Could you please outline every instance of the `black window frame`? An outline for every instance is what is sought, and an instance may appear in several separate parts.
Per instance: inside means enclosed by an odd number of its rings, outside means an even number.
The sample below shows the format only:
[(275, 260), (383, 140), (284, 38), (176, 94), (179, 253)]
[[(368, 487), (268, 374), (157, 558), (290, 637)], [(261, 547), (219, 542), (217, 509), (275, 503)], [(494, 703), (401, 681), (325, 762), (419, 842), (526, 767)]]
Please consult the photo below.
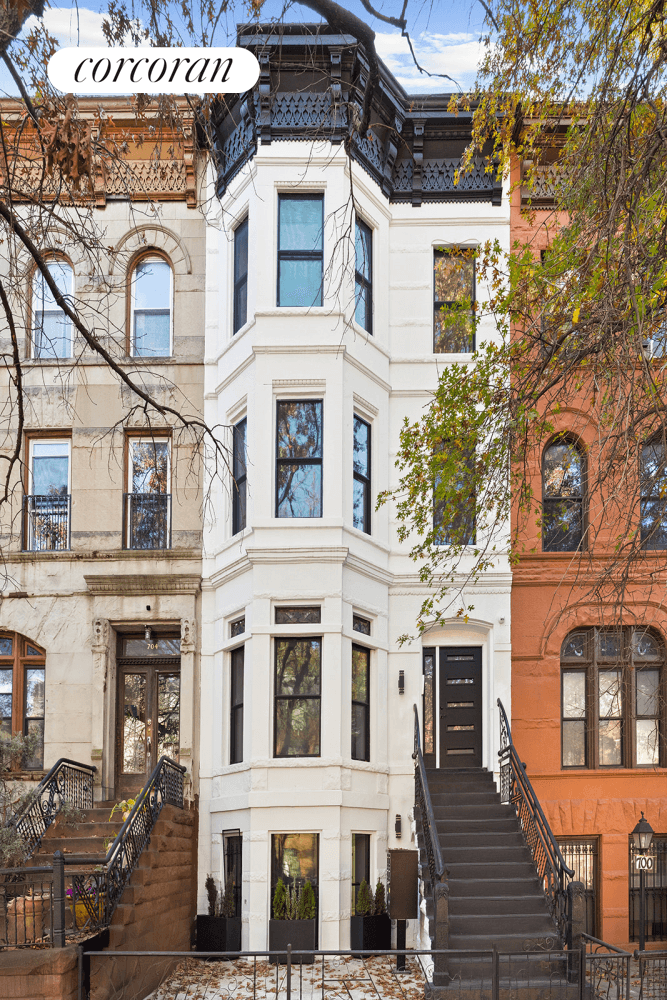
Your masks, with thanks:
[[(319, 192), (294, 194), (285, 192), (278, 195), (278, 226), (277, 269), (276, 302), (278, 308), (300, 308), (292, 305), (283, 305), (280, 301), (280, 291), (281, 265), (282, 261), (297, 261), (320, 260), (320, 268), (319, 301), (315, 301), (305, 308), (321, 307), (323, 303), (323, 270), (324, 250), (323, 246), (324, 238), (324, 192)], [(283, 202), (289, 201), (319, 201), (321, 206), (321, 246), (319, 250), (282, 250), (280, 245), (281, 231), (281, 214)]]
[[(463, 260), (466, 252), (472, 252), (474, 248), (462, 247), (451, 247), (447, 248), (434, 248), (433, 265), (433, 300), (434, 304), (433, 325), (433, 354), (465, 354), (474, 353), (476, 349), (476, 262), (474, 256), (471, 260), (472, 266), (472, 282), (470, 306), (462, 307), (460, 302), (453, 300), (437, 300), (436, 295), (436, 262), (439, 258), (460, 256)], [(471, 313), (471, 326), (469, 350), (440, 350), (436, 342), (436, 316), (445, 309)]]
[[(635, 770), (667, 767), (667, 650), (663, 639), (652, 628), (636, 626), (619, 631), (595, 627), (579, 627), (569, 632), (562, 643), (560, 656), (561, 688), (561, 769), (565, 771), (576, 770)], [(564, 722), (574, 720), (564, 716), (563, 679), (566, 673), (579, 673), (585, 675), (585, 714), (576, 718), (584, 724), (584, 763), (565, 764)], [(613, 715), (604, 716), (602, 721), (620, 721), (621, 743), (621, 763), (600, 764), (600, 673), (620, 671), (619, 693), (621, 702), (620, 716)], [(658, 713), (637, 715), (637, 680), (642, 671), (657, 670), (659, 674), (657, 692)], [(653, 720), (657, 722), (658, 744), (658, 763), (637, 763), (637, 721)], [(657, 646), (658, 654), (655, 658), (643, 657), (635, 652), (636, 638), (647, 635)], [(599, 638), (605, 635), (620, 635), (620, 651), (617, 656), (600, 653)], [(566, 646), (578, 636), (583, 636), (582, 657), (565, 657)]]
[[(292, 759), (315, 758), (321, 757), (322, 713), (322, 660), (323, 638), (320, 634), (319, 636), (277, 636), (274, 640), (274, 679), (273, 702), (273, 759)], [(318, 749), (316, 753), (306, 754), (278, 753), (278, 703), (284, 701), (304, 701), (302, 700), (317, 701), (319, 706), (318, 721)], [(319, 692), (315, 694), (303, 694), (289, 695), (278, 693), (278, 668), (279, 650), (281, 645), (290, 642), (319, 642)]]
[[(279, 472), (282, 465), (291, 465), (314, 466), (320, 468), (320, 484), (319, 513), (305, 516), (311, 518), (323, 518), (323, 463), (324, 445), (323, 434), (324, 400), (320, 398), (309, 398), (307, 399), (280, 399), (276, 401), (276, 435), (275, 444), (276, 454), (275, 477), (275, 517), (283, 519), (301, 519), (301, 515), (281, 514), (280, 509), (281, 501), (279, 491)], [(279, 447), (280, 407), (285, 405), (307, 403), (320, 406), (320, 457), (297, 458), (293, 457), (281, 458), (278, 453)]]
[[(233, 469), (234, 481), (232, 485), (232, 536), (244, 530), (247, 524), (247, 417), (244, 417), (233, 426)], [(241, 427), (243, 427), (242, 444), (243, 454), (241, 454)]]
[(244, 699), (244, 656), (245, 646), (243, 645), (232, 650), (230, 660), (230, 749), (229, 760), (230, 764), (241, 763), (243, 759)]
[(371, 437), (372, 433), (372, 426), (369, 421), (364, 419), (355, 413), (353, 417), (353, 442), (355, 437), (354, 432), (356, 422), (364, 425), (367, 429), (367, 465), (368, 475), (365, 476), (357, 470), (354, 458), (354, 448), (353, 451), (353, 482), (358, 482), (364, 487), (363, 521), (363, 528), (354, 523), (354, 505), (353, 508), (353, 526), (359, 530), (367, 534), (371, 535), (371, 507), (372, 443)]
[[(248, 253), (249, 221), (247, 215), (244, 220), (234, 228), (234, 266), (233, 311), (233, 334), (237, 333), (247, 322), (247, 293), (248, 271)], [(244, 237), (244, 250), (240, 250), (240, 236)]]
[[(584, 551), (586, 534), (587, 466), (585, 454), (583, 449), (578, 441), (568, 435), (560, 435), (547, 443), (542, 452), (541, 471), (542, 511), (541, 544), (543, 552), (571, 552)], [(578, 455), (580, 470), (581, 493), (579, 497), (573, 498), (563, 495), (555, 495), (547, 497), (545, 481), (545, 465), (547, 454), (552, 447), (569, 447)], [(549, 522), (548, 513), (549, 505), (555, 512), (560, 505), (560, 510), (574, 508), (579, 509), (579, 535), (575, 543), (557, 545), (548, 541)], [(569, 532), (564, 534), (562, 538), (567, 539)]]
[(558, 835), (556, 839), (566, 864), (575, 871), (574, 880), (582, 883), (584, 889), (585, 911), (585, 933), (593, 937), (598, 937), (600, 892), (599, 836), (587, 837)]
[[(366, 662), (365, 668), (366, 672), (366, 701), (364, 702), (351, 698), (351, 760), (370, 762), (370, 674), (370, 649), (353, 642), (351, 659), (352, 681), (352, 691), (354, 687), (355, 652), (364, 654)], [(364, 738), (363, 756), (358, 756), (355, 751), (355, 707), (360, 708), (364, 719), (365, 739)]]
[[(357, 215), (355, 219), (355, 322), (370, 335), (373, 335), (373, 324), (372, 320), (373, 300), (372, 290), (373, 282), (373, 251), (372, 247), (373, 239), (373, 229)], [(362, 241), (364, 246), (368, 246), (368, 256), (367, 265), (368, 277), (359, 269), (357, 255), (357, 228), (367, 238)], [(356, 317), (357, 305), (363, 296), (365, 306), (366, 325), (359, 324)]]
[[(370, 865), (371, 835), (367, 833), (360, 833), (352, 832), (352, 849), (351, 870), (352, 874), (351, 897), (351, 916), (356, 916), (356, 904), (361, 883), (364, 878), (370, 888)], [(357, 850), (359, 846), (363, 847), (362, 851)]]

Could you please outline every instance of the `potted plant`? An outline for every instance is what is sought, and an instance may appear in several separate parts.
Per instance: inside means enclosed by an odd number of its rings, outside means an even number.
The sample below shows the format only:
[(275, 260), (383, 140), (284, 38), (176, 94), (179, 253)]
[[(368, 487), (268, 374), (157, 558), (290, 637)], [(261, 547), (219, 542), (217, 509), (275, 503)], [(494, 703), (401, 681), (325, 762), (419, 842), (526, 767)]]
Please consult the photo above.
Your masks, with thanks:
[(270, 961), (285, 964), (287, 959), (286, 952), (287, 945), (291, 944), (293, 961), (309, 964), (313, 962), (313, 955), (303, 955), (301, 951), (313, 951), (316, 947), (317, 923), (317, 909), (314, 888), (308, 879), (300, 890), (295, 886), (287, 887), (281, 878), (275, 886), (272, 904), (273, 918), (269, 920), (269, 950), (273, 953)]
[(351, 917), (350, 934), (350, 946), (352, 951), (384, 951), (391, 949), (391, 922), (386, 910), (386, 901), (384, 885), (378, 880), (374, 897), (372, 890), (364, 879), (360, 885), (355, 908), (357, 914)]
[(241, 947), (241, 917), (235, 914), (234, 886), (231, 878), (227, 879), (222, 899), (218, 903), (218, 889), (212, 876), (208, 875), (205, 883), (208, 899), (208, 915), (197, 915), (196, 951), (227, 952), (239, 952)]

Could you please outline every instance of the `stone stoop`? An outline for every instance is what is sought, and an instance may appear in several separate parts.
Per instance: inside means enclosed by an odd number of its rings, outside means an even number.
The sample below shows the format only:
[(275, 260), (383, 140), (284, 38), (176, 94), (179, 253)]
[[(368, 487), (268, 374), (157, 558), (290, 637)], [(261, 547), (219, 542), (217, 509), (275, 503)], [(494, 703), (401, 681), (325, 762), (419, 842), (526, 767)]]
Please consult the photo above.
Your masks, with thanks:
[(0, 952), (0, 999), (5, 1000), (76, 1000), (78, 993), (78, 952), (76, 946), (70, 945), (61, 949), (19, 949)]

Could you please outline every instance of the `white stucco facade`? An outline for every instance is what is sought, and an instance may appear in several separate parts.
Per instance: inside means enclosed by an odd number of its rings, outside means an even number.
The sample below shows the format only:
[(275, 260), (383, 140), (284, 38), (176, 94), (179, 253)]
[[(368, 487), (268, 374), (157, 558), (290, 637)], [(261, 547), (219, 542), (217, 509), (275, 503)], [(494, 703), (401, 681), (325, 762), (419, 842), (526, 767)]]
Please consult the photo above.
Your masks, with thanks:
[[(205, 912), (204, 879), (208, 871), (222, 878), (222, 831), (239, 830), (242, 836), (242, 947), (253, 950), (266, 947), (271, 897), (271, 834), (309, 832), (319, 834), (319, 948), (349, 948), (352, 834), (370, 834), (370, 881), (385, 877), (387, 848), (415, 846), (411, 836), (414, 801), (413, 704), (422, 712), (422, 647), (474, 646), (482, 649), (482, 764), (494, 770), (498, 747), (497, 697), (510, 704), (510, 568), (503, 559), (475, 586), (465, 587), (465, 603), (473, 612), (401, 648), (397, 640), (402, 633), (412, 633), (425, 592), (407, 544), (399, 544), (392, 506), (372, 512), (370, 535), (353, 527), (353, 420), (356, 414), (371, 426), (372, 508), (379, 492), (396, 484), (395, 458), (402, 421), (419, 418), (443, 366), (467, 356), (433, 353), (433, 249), (477, 245), (493, 238), (509, 246), (509, 206), (484, 202), (392, 204), (372, 177), (331, 142), (282, 141), (262, 146), (212, 205), (207, 233), (205, 411), (208, 422), (231, 425), (247, 418), (247, 527), (232, 536), (231, 496), (220, 483), (213, 483), (212, 515), (205, 526), (202, 596), (199, 912)], [(274, 758), (274, 643), (284, 636), (322, 637), (320, 756)], [(323, 400), (322, 517), (276, 518), (276, 405), (279, 400)], [(308, 309), (276, 306), (278, 195), (294, 191), (324, 196), (323, 306)], [(351, 659), (353, 642), (370, 649), (370, 761), (351, 760)], [(354, 211), (372, 230), (373, 336), (354, 323)], [(232, 334), (234, 225), (249, 218), (249, 256), (246, 325)], [(230, 765), (230, 666), (232, 649), (244, 646), (243, 761)], [(276, 606), (321, 606), (321, 625), (275, 625)], [(371, 622), (370, 636), (353, 631), (353, 614)], [(477, 340), (495, 336), (491, 320), (481, 320)], [(245, 618), (244, 633), (231, 637), (231, 622)], [(396, 816), (401, 816), (402, 837), (395, 837)], [(477, 299), (485, 299), (488, 289), (478, 283)], [(404, 693), (399, 693), (399, 671), (404, 671)]]

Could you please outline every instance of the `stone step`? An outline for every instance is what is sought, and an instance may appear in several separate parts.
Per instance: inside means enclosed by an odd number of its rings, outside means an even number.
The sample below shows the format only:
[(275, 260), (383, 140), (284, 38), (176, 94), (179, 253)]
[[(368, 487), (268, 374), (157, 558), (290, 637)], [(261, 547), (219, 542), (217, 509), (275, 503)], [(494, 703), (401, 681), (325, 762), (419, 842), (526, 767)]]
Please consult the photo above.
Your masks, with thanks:
[(514, 832), (491, 829), (461, 832), (450, 832), (440, 833), (439, 840), (442, 852), (457, 848), (477, 850), (484, 848), (508, 848), (525, 847), (525, 842), (521, 833), (517, 832), (515, 823)]
[(493, 878), (510, 880), (520, 878), (530, 878), (535, 876), (535, 870), (531, 861), (496, 861), (489, 863), (467, 861), (458, 862), (445, 860), (446, 866), (450, 873), (450, 879), (489, 879)]
[(431, 794), (431, 800), (433, 807), (445, 807), (455, 811), (460, 806), (473, 805), (477, 806), (502, 805), (499, 794), (490, 790), (462, 790), (458, 791), (439, 792)]
[(459, 878), (451, 874), (449, 879), (450, 897), (473, 898), (507, 897), (511, 898), (528, 896), (539, 894), (542, 899), (543, 895), (535, 870), (531, 867), (531, 872), (524, 876), (508, 879), (490, 877), (484, 878), (479, 875), (465, 878)]
[(544, 960), (544, 952), (550, 949), (559, 950), (559, 945), (555, 926), (551, 924), (551, 933), (546, 933), (542, 935), (530, 933), (506, 933), (502, 926), (502, 920), (498, 920), (498, 927), (494, 932), (486, 934), (449, 934), (449, 947), (453, 950), (483, 950), (492, 951), (494, 944), (499, 952), (521, 955), (530, 952), (534, 952)]
[(499, 933), (503, 935), (521, 935), (532, 938), (554, 936), (556, 932), (553, 922), (546, 912), (546, 905), (541, 914), (529, 913), (525, 914), (519, 913), (487, 914), (458, 914), (450, 911), (450, 943), (453, 936), (461, 935), (474, 936), (487, 936), (494, 941)]
[(537, 887), (535, 892), (523, 894), (490, 896), (479, 895), (461, 896), (453, 897), (450, 890), (450, 911), (458, 916), (469, 915), (479, 915), (483, 916), (496, 915), (502, 916), (510, 914), (533, 914), (537, 916), (542, 916), (547, 912), (545, 898)]
[(511, 845), (487, 843), (478, 843), (470, 842), (464, 845), (441, 844), (441, 851), (446, 864), (448, 865), (471, 862), (477, 864), (520, 863), (525, 862), (532, 863), (530, 852), (519, 834), (517, 842)]
[(436, 820), (436, 827), (439, 834), (457, 833), (473, 835), (486, 832), (495, 833), (505, 832), (512, 833), (517, 832), (517, 824), (515, 816), (506, 816), (501, 818), (467, 819), (453, 818)]
[(433, 807), (435, 820), (451, 820), (455, 819), (466, 820), (483, 820), (504, 819), (514, 817), (516, 823), (516, 814), (512, 806), (500, 804), (472, 804), (459, 805), (454, 809), (444, 806), (437, 806), (434, 802)]

